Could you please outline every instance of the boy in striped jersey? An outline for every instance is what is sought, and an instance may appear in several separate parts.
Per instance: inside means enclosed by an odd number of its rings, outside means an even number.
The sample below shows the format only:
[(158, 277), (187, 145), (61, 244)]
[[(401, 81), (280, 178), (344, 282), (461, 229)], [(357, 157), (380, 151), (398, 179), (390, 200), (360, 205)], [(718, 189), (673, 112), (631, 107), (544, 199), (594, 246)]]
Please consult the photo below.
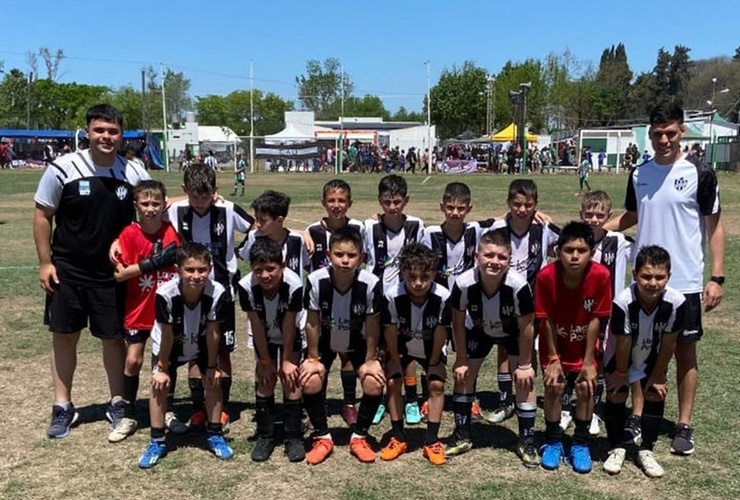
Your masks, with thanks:
[(477, 266), (460, 275), (455, 282), (451, 296), (452, 316), (452, 328), (457, 350), (454, 372), (455, 377), (453, 399), (455, 418), (455, 430), (446, 448), (446, 456), (455, 456), (470, 450), (473, 446), (470, 434), (471, 428), (471, 412), (475, 383), (482, 363), (495, 345), (505, 345), (509, 354), (508, 359), (517, 389), (516, 394), (517, 414), (519, 422), (519, 440), (517, 452), (526, 467), (536, 467), (539, 462), (534, 442), (534, 428), (536, 413), (536, 394), (534, 388), (534, 371), (532, 363), (534, 305), (531, 290), (526, 280), (517, 273), (511, 271), (509, 267), (512, 251), (510, 238), (507, 229), (502, 228), (485, 233), (481, 238), (476, 255)]
[[(678, 335), (683, 330), (686, 307), (686, 299), (682, 293), (667, 285), (671, 274), (671, 260), (667, 251), (659, 246), (647, 246), (641, 248), (636, 258), (633, 273), (634, 283), (615, 297), (612, 308), (611, 323), (605, 357), (608, 391), (605, 409), (605, 420), (611, 449), (603, 467), (607, 473), (616, 474), (620, 472), (626, 455), (625, 445), (634, 443), (639, 446), (637, 463), (648, 477), (657, 478), (664, 476), (664, 471), (655, 458), (653, 450), (663, 418), (667, 388), (666, 376), (669, 363), (674, 353)], [(626, 399), (631, 386), (633, 411), (628, 419), (626, 413)]]
[(257, 363), (255, 377), (257, 381), (255, 415), (257, 426), (257, 441), (251, 455), (252, 461), (261, 462), (268, 460), (275, 446), (274, 435), (275, 389), (278, 373), (283, 387), (285, 452), (290, 462), (298, 462), (304, 460), (305, 454), (301, 437), (301, 392), (298, 379), (301, 350), (301, 335), (305, 320), (302, 304), (303, 283), (301, 277), (285, 267), (282, 251), (279, 244), (267, 238), (259, 238), (251, 247), (249, 257), (251, 272), (240, 281), (237, 288), (242, 309), (246, 311), (253, 335)]
[(363, 393), (357, 419), (350, 440), (350, 453), (364, 463), (375, 462), (375, 453), (367, 440), (369, 427), (382, 398), (382, 392), (386, 381), (383, 368), (378, 358), (379, 318), (379, 307), (382, 296), (382, 287), (377, 277), (360, 267), (364, 259), (362, 237), (355, 228), (345, 227), (334, 232), (330, 240), (329, 251), (330, 266), (313, 272), (308, 276), (304, 294), (304, 306), (307, 311), (306, 335), (307, 355), (301, 366), (300, 378), (306, 410), (315, 431), (312, 449), (306, 454), (306, 462), (313, 465), (323, 462), (333, 452), (334, 444), (327, 423), (325, 381), (332, 363), (338, 353), (345, 353), (349, 358), (362, 385)]
[[(329, 265), (328, 248), (330, 238), (334, 231), (348, 226), (357, 228), (363, 236), (364, 243), (364, 222), (347, 217), (347, 213), (352, 205), (352, 197), (350, 184), (341, 179), (332, 179), (323, 186), (322, 205), (327, 212), (327, 216), (308, 226), (306, 230), (314, 243), (314, 251), (310, 258), (310, 268), (312, 272)], [(342, 417), (348, 425), (354, 425), (357, 419), (356, 396), (357, 377), (348, 357), (340, 352), (341, 371), (340, 372), (343, 391)]]
[(444, 384), (446, 377), (444, 348), (451, 319), (448, 289), (434, 282), (438, 256), (434, 251), (418, 243), (411, 243), (404, 248), (400, 257), (400, 268), (403, 281), (392, 290), (387, 291), (381, 313), (388, 356), (386, 367), (388, 390), (388, 404), (392, 427), (389, 443), (381, 452), (381, 460), (393, 460), (407, 451), (408, 447), (404, 431), (404, 417), (401, 390), (402, 370), (413, 361), (417, 361), (428, 375), (429, 411), (423, 454), (434, 466), (446, 463), (443, 445), (439, 442), (438, 435), (444, 403)]

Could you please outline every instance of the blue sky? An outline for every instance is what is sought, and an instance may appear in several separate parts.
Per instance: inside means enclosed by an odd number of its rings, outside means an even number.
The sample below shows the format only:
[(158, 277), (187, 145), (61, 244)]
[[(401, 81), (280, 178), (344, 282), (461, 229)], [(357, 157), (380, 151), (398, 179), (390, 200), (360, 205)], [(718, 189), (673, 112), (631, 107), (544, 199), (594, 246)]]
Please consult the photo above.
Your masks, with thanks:
[(519, 61), (569, 49), (578, 59), (598, 62), (603, 48), (621, 42), (626, 46), (630, 66), (635, 74), (653, 68), (659, 47), (671, 50), (677, 43), (689, 46), (694, 59), (733, 54), (740, 41), (740, 18), (737, 0), (715, 0), (708, 2), (673, 0), (669, 2), (624, 0), (617, 2), (575, 0), (556, 2), (545, 0), (500, 1), (496, 0), (380, 0), (361, 2), (327, 0), (309, 1), (179, 0), (130, 0), (123, 2), (30, 0), (3, 11), (0, 45), (0, 58), (6, 70), (16, 67), (27, 72), (26, 53), (44, 46), (63, 49), (67, 57), (62, 64), (60, 81), (118, 86), (129, 84), (139, 89), (141, 66), (163, 64), (190, 77), (192, 97), (249, 88), (249, 62), (253, 61), (255, 87), (296, 101), (295, 77), (305, 72), (305, 60), (338, 57), (355, 85), (355, 95), (373, 94), (381, 96), (389, 110), (394, 111), (400, 106), (419, 111), (427, 85), (425, 61), (429, 59), (433, 86), (442, 70), (470, 59), (495, 75), (507, 60)]

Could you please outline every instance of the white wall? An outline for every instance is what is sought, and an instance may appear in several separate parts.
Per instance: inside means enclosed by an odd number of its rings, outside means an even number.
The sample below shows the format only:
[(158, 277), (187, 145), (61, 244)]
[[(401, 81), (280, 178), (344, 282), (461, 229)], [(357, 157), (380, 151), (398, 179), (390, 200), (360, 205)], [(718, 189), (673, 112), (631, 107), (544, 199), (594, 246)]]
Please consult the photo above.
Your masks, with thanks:
[[(428, 147), (429, 135), (429, 128), (425, 125), (388, 131), (388, 134), (391, 148), (398, 146), (400, 150), (408, 151), (411, 146), (415, 147), (418, 151), (422, 151)], [(436, 143), (436, 127), (432, 125), (431, 130), (432, 146), (431, 150)], [(382, 131), (381, 135), (385, 135)]]

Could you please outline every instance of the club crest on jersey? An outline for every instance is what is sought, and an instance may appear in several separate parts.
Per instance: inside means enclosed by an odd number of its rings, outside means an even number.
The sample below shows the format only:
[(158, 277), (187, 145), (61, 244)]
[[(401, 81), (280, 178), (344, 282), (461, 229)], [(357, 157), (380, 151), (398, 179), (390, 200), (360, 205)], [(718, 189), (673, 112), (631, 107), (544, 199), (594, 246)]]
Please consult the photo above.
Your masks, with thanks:
[(675, 180), (674, 182), (674, 186), (677, 191), (682, 191), (688, 185), (688, 181), (683, 177), (679, 177), (681, 178)]
[(299, 262), (297, 257), (291, 257), (288, 261), (288, 268), (297, 272), (298, 272), (298, 262)]
[(595, 301), (593, 298), (585, 298), (583, 302), (583, 307), (587, 312), (591, 312), (593, 308)]
[(530, 250), (530, 254), (534, 255), (538, 255), (541, 251), (541, 244), (540, 242), (536, 242), (531, 245)]
[(602, 254), (602, 264), (609, 266), (613, 263), (616, 257), (615, 253), (613, 252), (607, 252)]
[(657, 333), (661, 333), (665, 331), (667, 326), (667, 322), (656, 322), (654, 325), (654, 331)]
[(151, 290), (154, 284), (153, 275), (149, 274), (142, 274), (139, 278), (139, 286), (141, 291), (144, 292)]
[(277, 306), (277, 310), (278, 314), (283, 314), (288, 309), (288, 305), (287, 302), (283, 301), (280, 301)]
[(514, 307), (512, 306), (505, 306), (501, 307), (501, 314), (505, 316), (512, 316), (514, 312)]
[(225, 224), (224, 226), (223, 222), (220, 221), (215, 224), (213, 229), (215, 234), (219, 236), (220, 236), (224, 233), (225, 229)]
[(364, 314), (366, 309), (366, 305), (362, 303), (356, 303), (352, 305), (352, 310), (355, 315), (360, 315)]
[(128, 189), (124, 186), (122, 185), (117, 187), (115, 193), (119, 200), (123, 201), (124, 200), (125, 200), (128, 195)]
[(434, 316), (428, 316), (425, 322), (427, 329), (432, 329), (436, 326), (438, 321), (436, 317)]

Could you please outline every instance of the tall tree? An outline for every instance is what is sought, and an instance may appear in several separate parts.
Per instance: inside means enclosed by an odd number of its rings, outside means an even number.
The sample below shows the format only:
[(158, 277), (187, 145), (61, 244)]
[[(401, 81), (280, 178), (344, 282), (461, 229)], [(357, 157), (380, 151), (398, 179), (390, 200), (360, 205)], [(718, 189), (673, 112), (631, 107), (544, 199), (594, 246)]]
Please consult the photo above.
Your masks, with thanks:
[[(59, 72), (61, 65), (61, 63), (65, 56), (63, 49), (57, 49), (57, 51), (53, 53), (48, 47), (44, 46), (39, 49), (38, 54), (42, 59), (47, 71), (47, 79), (55, 83), (60, 75)], [(29, 63), (31, 62), (29, 58)]]
[(366, 94), (363, 98), (351, 97), (345, 102), (345, 116), (366, 117), (380, 117), (386, 120), (390, 118), (390, 114), (385, 107), (383, 102), (378, 96)]
[(690, 59), (689, 53), (691, 49), (682, 45), (676, 45), (670, 61), (668, 92), (672, 99), (678, 104), (682, 104), (691, 75), (690, 70), (692, 63)]
[(477, 66), (471, 61), (465, 61), (462, 66), (443, 70), (437, 84), (431, 88), (430, 96), (431, 104), (431, 120), (437, 127), (437, 134), (441, 137), (451, 137), (467, 130), (482, 134), (485, 130), (486, 118), (486, 98), (485, 91), (488, 73), (485, 69)]
[(314, 111), (316, 118), (321, 120), (336, 119), (341, 113), (341, 101), (343, 97), (346, 101), (352, 96), (353, 84), (344, 70), (338, 58), (327, 58), (322, 62), (315, 60), (309, 60), (306, 64), (306, 73), (295, 78), (298, 88), (298, 98), (304, 109)]
[(631, 81), (633, 76), (628, 64), (626, 51), (624, 45), (620, 43), (616, 46), (611, 46), (603, 51), (598, 70), (595, 76), (595, 82), (598, 86), (594, 89), (598, 95), (599, 107), (599, 116), (594, 118), (599, 120), (602, 125), (610, 125), (615, 123), (618, 119), (626, 117), (629, 112), (629, 106), (628, 95)]
[[(515, 63), (508, 61), (496, 77), (496, 97), (495, 101), (496, 123), (501, 127), (505, 127), (514, 120), (514, 109), (510, 99), (510, 92), (517, 92), (522, 89), (521, 85), (527, 83), (532, 84), (527, 91), (527, 107), (525, 120), (532, 131), (539, 132), (545, 129), (547, 124), (546, 114), (548, 99), (547, 76), (542, 62), (534, 59), (528, 59), (521, 63)], [(486, 103), (484, 99), (482, 109), (485, 114)]]
[[(232, 92), (226, 96), (210, 95), (196, 97), (195, 105), (199, 124), (206, 125), (227, 126), (241, 136), (249, 136), (251, 127), (250, 116), (250, 91), (241, 90)], [(262, 136), (276, 133), (284, 127), (284, 112), (293, 110), (293, 102), (285, 100), (273, 93), (264, 94), (261, 90), (255, 90), (253, 99), (254, 121), (254, 136)]]

